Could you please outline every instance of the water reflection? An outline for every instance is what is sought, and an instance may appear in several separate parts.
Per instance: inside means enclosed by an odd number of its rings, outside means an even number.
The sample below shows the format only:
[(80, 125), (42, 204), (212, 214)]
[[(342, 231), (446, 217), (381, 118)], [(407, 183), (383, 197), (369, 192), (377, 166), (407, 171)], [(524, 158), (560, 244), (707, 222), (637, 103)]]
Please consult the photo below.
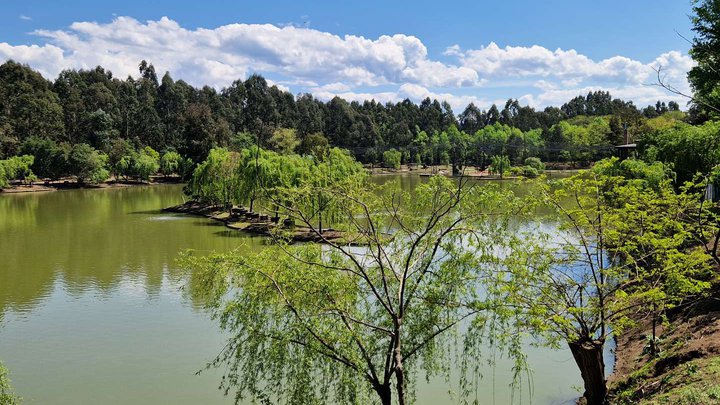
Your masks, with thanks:
[[(178, 215), (159, 214), (159, 208), (182, 202), (181, 186), (156, 186), (101, 190), (84, 190), (0, 196), (0, 312), (32, 310), (42, 298), (48, 296), (59, 279), (71, 295), (79, 295), (90, 289), (109, 291), (127, 277), (142, 279), (141, 284), (148, 294), (158, 294), (164, 270), (171, 269), (176, 272), (173, 263), (179, 251), (190, 248), (201, 250), (227, 250), (239, 247), (250, 248), (259, 241), (235, 233), (229, 238), (230, 233), (214, 222)], [(197, 229), (202, 224), (210, 229)]]
[[(183, 202), (181, 185), (7, 195), (0, 195), (0, 319), (4, 316), (0, 330), (0, 356), (12, 371), (16, 389), (30, 403), (76, 404), (81, 403), (124, 403), (225, 404), (233, 402), (216, 390), (221, 372), (211, 371), (198, 377), (193, 374), (218, 353), (226, 340), (215, 324), (183, 291), (189, 278), (173, 264), (179, 252), (190, 248), (201, 251), (250, 251), (260, 248), (267, 240), (227, 229), (222, 224), (202, 218), (162, 213), (160, 208)], [(529, 359), (534, 370), (534, 404), (565, 403), (576, 394), (571, 387), (580, 381), (569, 353), (529, 349)], [(498, 367), (484, 369), (479, 396), (481, 403), (509, 403), (510, 364), (498, 359)], [(459, 390), (440, 380), (426, 385), (418, 375), (418, 400), (420, 404), (449, 403), (448, 389)], [(379, 183), (397, 179), (406, 191), (427, 179), (416, 176), (384, 176), (373, 179)], [(523, 403), (529, 403), (526, 386), (522, 395)], [(516, 187), (503, 182), (502, 187)]]

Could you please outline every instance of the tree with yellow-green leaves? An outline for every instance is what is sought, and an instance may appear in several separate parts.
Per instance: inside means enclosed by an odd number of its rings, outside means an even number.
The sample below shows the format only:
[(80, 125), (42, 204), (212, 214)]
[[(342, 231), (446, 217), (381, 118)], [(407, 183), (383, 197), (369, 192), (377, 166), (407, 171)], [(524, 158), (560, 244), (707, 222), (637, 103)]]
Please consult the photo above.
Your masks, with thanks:
[(8, 371), (1, 362), (0, 364), (0, 405), (19, 405), (22, 399), (14, 393), (11, 386), (11, 382), (8, 376)]
[(613, 160), (599, 163), (595, 170), (562, 180), (553, 186), (542, 185), (539, 197), (544, 204), (552, 208), (552, 215), (548, 220), (553, 228), (541, 227), (522, 233), (527, 246), (507, 256), (498, 270), (501, 282), (492, 286), (498, 288), (494, 295), (504, 296), (504, 302), (517, 308), (528, 316), (528, 332), (552, 346), (567, 345), (572, 353), (584, 383), (584, 397), (589, 405), (605, 404), (607, 392), (603, 354), (606, 342), (639, 320), (657, 317), (668, 308), (691, 301), (705, 294), (713, 281), (712, 258), (696, 238), (697, 214), (701, 209), (702, 189), (688, 185), (676, 193), (664, 168), (639, 162)]
[[(226, 371), (221, 386), (226, 392), (234, 391), (236, 402), (243, 400), (297, 403), (412, 403), (419, 373), (448, 377), (460, 367), (462, 376), (460, 397), (471, 398), (476, 380), (474, 373), (483, 353), (479, 335), (466, 335), (463, 325), (472, 324), (475, 332), (490, 318), (512, 326), (518, 317), (511, 311), (500, 311), (501, 301), (480, 291), (492, 275), (484, 269), (497, 263), (499, 250), (514, 249), (510, 217), (527, 208), (512, 193), (494, 185), (478, 187), (436, 176), (412, 192), (402, 192), (394, 182), (379, 191), (366, 182), (309, 182), (285, 190), (296, 204), (283, 208), (293, 220), (312, 229), (324, 244), (287, 245), (279, 233), (274, 243), (256, 254), (227, 253), (202, 257), (188, 251), (180, 262), (193, 270), (193, 289), (230, 335), (226, 348), (208, 367), (223, 367)], [(317, 198), (333, 200), (336, 227), (349, 235), (342, 243), (325, 238), (313, 214), (317, 209)], [(459, 367), (452, 366), (455, 349), (463, 350), (466, 339), (469, 346)], [(327, 170), (321, 166), (346, 158), (342, 155), (318, 164), (317, 174)]]

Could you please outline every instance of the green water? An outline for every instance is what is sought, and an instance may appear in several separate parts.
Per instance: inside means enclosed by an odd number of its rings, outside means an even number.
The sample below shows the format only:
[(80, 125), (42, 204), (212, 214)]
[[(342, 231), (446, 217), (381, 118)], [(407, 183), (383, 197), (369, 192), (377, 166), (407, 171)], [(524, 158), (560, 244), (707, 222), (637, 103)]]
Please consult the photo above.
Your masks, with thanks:
[[(9, 195), (0, 195), (0, 358), (10, 370), (15, 390), (30, 404), (232, 404), (217, 388), (223, 370), (212, 370), (195, 375), (222, 347), (226, 337), (204, 311), (183, 292), (188, 276), (176, 267), (174, 261), (179, 251), (190, 248), (202, 251), (239, 249), (246, 251), (263, 248), (263, 238), (245, 236), (206, 219), (161, 213), (161, 208), (182, 202), (181, 186), (165, 185), (119, 189), (85, 190)], [(569, 352), (529, 348), (529, 358), (533, 370), (533, 404), (571, 404), (580, 380)], [(484, 369), (479, 398), (481, 404), (510, 404), (509, 365), (498, 358), (498, 366)], [(447, 383), (434, 380), (427, 384), (422, 378), (418, 383), (418, 404), (451, 403)], [(530, 403), (526, 382), (521, 395), (515, 392), (514, 403)], [(420, 178), (403, 178), (403, 185), (409, 187)]]

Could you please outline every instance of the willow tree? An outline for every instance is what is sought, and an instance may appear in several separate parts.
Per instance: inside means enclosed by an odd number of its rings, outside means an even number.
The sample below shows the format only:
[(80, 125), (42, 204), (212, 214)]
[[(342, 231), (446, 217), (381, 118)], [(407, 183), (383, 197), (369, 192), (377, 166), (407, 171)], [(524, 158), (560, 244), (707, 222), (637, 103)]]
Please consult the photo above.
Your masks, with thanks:
[[(436, 176), (410, 193), (394, 189), (377, 191), (367, 184), (339, 183), (309, 186), (335, 200), (339, 227), (346, 232), (347, 240), (341, 243), (325, 238), (313, 219), (313, 209), (302, 204), (284, 207), (290, 216), (313, 230), (324, 244), (286, 245), (279, 233), (274, 244), (253, 255), (234, 253), (198, 257), (189, 251), (180, 262), (193, 270), (193, 289), (232, 337), (211, 365), (226, 369), (221, 386), (227, 393), (234, 389), (236, 402), (246, 399), (279, 403), (369, 403), (372, 397), (384, 404), (413, 402), (416, 377), (421, 372), (449, 377), (455, 358), (453, 349), (467, 329), (458, 326), (466, 321), (478, 326), (498, 302), (481, 292), (485, 266), (494, 263), (508, 236), (510, 216), (523, 206), (508, 192), (494, 186), (474, 187)], [(468, 349), (462, 362), (463, 376), (482, 352)], [(286, 190), (305, 199), (308, 189)], [(472, 389), (462, 389), (460, 395), (470, 395)]]
[(310, 161), (310, 167), (306, 173), (308, 177), (289, 190), (295, 205), (303, 215), (301, 222), (311, 222), (320, 235), (323, 231), (323, 221), (332, 222), (343, 215), (343, 202), (333, 190), (342, 189), (363, 188), (367, 179), (367, 172), (347, 151), (332, 147), (323, 157), (313, 157)]
[(239, 194), (243, 202), (248, 202), (250, 212), (254, 210), (256, 200), (262, 197), (263, 191), (270, 185), (274, 183), (273, 179), (279, 169), (277, 165), (276, 153), (255, 146), (241, 151), (241, 163), (238, 168), (238, 175), (240, 179)]
[(528, 231), (525, 235), (527, 249), (515, 251), (503, 261), (503, 271), (507, 271), (499, 288), (506, 290), (506, 301), (540, 320), (532, 324), (533, 336), (544, 338), (551, 345), (567, 344), (584, 381), (584, 397), (589, 405), (605, 404), (607, 392), (603, 354), (606, 341), (641, 319), (655, 315), (657, 307), (668, 308), (703, 293), (709, 286), (710, 256), (694, 241), (685, 215), (696, 210), (701, 198), (690, 190), (677, 194), (667, 179), (655, 185), (643, 179), (632, 179), (589, 172), (559, 182), (554, 189), (544, 185), (541, 199), (554, 210), (551, 220), (555, 227)]
[(215, 148), (210, 151), (207, 158), (196, 167), (193, 173), (191, 181), (188, 185), (189, 193), (194, 198), (204, 202), (220, 205), (229, 210), (231, 209), (233, 204), (238, 198), (238, 194), (241, 190), (238, 174), (238, 169), (241, 164), (241, 155), (235, 152), (231, 152), (223, 148)]

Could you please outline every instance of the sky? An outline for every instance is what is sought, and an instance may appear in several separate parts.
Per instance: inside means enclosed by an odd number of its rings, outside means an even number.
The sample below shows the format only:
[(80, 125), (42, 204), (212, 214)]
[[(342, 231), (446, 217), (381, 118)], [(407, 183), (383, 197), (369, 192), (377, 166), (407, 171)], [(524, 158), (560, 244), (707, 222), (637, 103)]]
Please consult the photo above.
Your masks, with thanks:
[(515, 98), (534, 107), (558, 106), (577, 95), (593, 90), (606, 90), (641, 107), (661, 101), (680, 100), (654, 85), (658, 79), (654, 69), (661, 68), (666, 81), (681, 90), (688, 90), (686, 73), (693, 65), (685, 38), (691, 38), (691, 0), (637, 0), (571, 1), (567, 0), (457, 1), (246, 1), (68, 1), (3, 0), (0, 9), (0, 62), (10, 59), (27, 64), (53, 80), (62, 69), (104, 67), (117, 77), (138, 76), (138, 63), (144, 59), (152, 63), (160, 75), (168, 70), (173, 78), (198, 86), (208, 85), (220, 89), (257, 72), (271, 83), (296, 94), (309, 92), (326, 101), (336, 95), (351, 100), (399, 101), (408, 98), (416, 102), (428, 97), (449, 101), (458, 114), (471, 101), (482, 109)]

